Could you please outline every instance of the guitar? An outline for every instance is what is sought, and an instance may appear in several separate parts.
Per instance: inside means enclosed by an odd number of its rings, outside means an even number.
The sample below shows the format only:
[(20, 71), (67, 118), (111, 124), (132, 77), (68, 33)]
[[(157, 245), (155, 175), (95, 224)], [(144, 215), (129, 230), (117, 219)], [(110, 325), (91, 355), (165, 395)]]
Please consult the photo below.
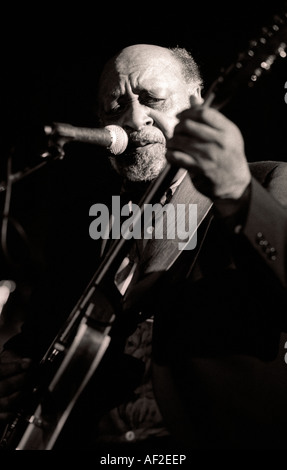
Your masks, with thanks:
[[(31, 389), (27, 401), (12, 422), (8, 424), (0, 442), (1, 449), (28, 450), (51, 450), (55, 445), (66, 422), (84, 389), (94, 375), (110, 347), (113, 336), (113, 329), (117, 321), (113, 301), (107, 300), (106, 281), (119, 263), (127, 244), (123, 237), (107, 254), (65, 323), (38, 366), (37, 378), (41, 378)], [(250, 87), (255, 84), (263, 73), (270, 70), (277, 57), (286, 58), (287, 38), (287, 11), (283, 15), (274, 17), (270, 27), (264, 28), (259, 38), (251, 43), (247, 51), (240, 54), (232, 65), (224, 71), (212, 85), (205, 96), (205, 105), (220, 109), (244, 86)], [(151, 184), (140, 205), (147, 203), (161, 193), (175, 170), (168, 165), (157, 180)]]

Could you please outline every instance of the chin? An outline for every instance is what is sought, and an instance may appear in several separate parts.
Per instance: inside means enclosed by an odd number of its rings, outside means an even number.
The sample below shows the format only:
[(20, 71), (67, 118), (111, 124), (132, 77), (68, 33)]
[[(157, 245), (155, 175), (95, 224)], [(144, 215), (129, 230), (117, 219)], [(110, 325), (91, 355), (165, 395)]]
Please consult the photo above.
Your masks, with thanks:
[(166, 160), (155, 166), (145, 168), (141, 168), (139, 172), (137, 168), (129, 168), (125, 171), (122, 171), (121, 176), (125, 177), (127, 179), (132, 182), (146, 182), (153, 181), (162, 171), (168, 162)]

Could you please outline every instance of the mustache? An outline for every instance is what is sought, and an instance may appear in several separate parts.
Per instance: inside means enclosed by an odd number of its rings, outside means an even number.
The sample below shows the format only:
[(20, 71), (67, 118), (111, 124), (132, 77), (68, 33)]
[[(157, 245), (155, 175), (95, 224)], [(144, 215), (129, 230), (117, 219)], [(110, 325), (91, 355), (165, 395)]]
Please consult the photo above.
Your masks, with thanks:
[(148, 126), (138, 131), (135, 131), (129, 134), (129, 145), (134, 146), (139, 145), (143, 146), (147, 144), (154, 143), (160, 143), (164, 145), (166, 144), (166, 139), (164, 135), (160, 129), (156, 127), (150, 126)]

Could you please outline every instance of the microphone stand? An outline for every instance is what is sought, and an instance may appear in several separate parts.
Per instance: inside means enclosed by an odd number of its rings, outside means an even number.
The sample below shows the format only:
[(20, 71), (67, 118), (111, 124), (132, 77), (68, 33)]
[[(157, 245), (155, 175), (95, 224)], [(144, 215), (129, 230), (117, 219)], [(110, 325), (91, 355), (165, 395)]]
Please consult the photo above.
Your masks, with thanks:
[(64, 157), (64, 152), (62, 147), (57, 146), (55, 150), (45, 152), (40, 155), (41, 158), (43, 158), (43, 161), (31, 167), (27, 167), (24, 169), (14, 173), (11, 172), (11, 164), (9, 161), (11, 161), (11, 155), (8, 159), (7, 181), (0, 182), (0, 193), (5, 192), (10, 185), (18, 181), (19, 181), (40, 169), (44, 167), (51, 159), (54, 160), (60, 159), (61, 161)]
[(7, 164), (7, 176), (6, 181), (0, 182), (0, 194), (6, 192), (4, 202), (1, 227), (1, 248), (6, 259), (11, 266), (15, 264), (10, 257), (7, 245), (7, 233), (9, 220), (13, 223), (14, 227), (23, 239), (26, 239), (26, 235), (22, 226), (15, 220), (10, 217), (10, 206), (12, 194), (12, 189), (13, 183), (20, 181), (35, 172), (44, 167), (50, 160), (63, 159), (65, 154), (62, 146), (56, 144), (49, 146), (49, 150), (44, 152), (40, 155), (44, 160), (35, 165), (13, 173), (12, 170), (12, 163), (13, 149), (8, 157)]

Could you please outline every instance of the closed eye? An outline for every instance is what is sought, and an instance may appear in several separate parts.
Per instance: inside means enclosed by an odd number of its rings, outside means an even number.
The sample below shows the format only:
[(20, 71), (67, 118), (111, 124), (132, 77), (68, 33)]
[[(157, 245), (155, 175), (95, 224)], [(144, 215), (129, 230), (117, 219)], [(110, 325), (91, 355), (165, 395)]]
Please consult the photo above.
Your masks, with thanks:
[[(141, 104), (150, 108), (159, 108), (165, 103), (166, 99), (164, 98), (159, 98), (154, 96), (148, 95), (144, 95), (139, 97), (140, 104)], [(111, 108), (111, 109), (105, 112), (106, 117), (111, 119), (119, 117), (125, 110), (128, 105), (130, 101), (122, 100), (122, 102), (119, 102), (112, 107)]]
[(149, 107), (156, 107), (160, 104), (161, 104), (165, 102), (165, 99), (163, 98), (159, 98), (151, 96), (147, 97), (144, 97), (140, 99), (141, 104), (142, 104)]
[(108, 117), (115, 117), (119, 116), (122, 112), (124, 107), (122, 106), (116, 106), (114, 107), (109, 110), (105, 112), (105, 115)]

